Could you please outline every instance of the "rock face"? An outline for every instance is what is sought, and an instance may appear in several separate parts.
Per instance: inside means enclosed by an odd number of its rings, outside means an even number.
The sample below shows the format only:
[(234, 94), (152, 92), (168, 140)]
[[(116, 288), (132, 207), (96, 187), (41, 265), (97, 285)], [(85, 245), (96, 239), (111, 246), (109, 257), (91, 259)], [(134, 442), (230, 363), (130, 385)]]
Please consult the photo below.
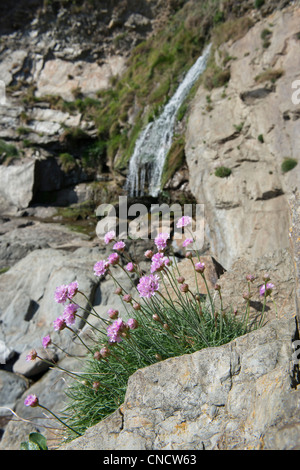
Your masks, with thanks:
[[(282, 12), (277, 12), (258, 22), (241, 39), (223, 44), (215, 53), (217, 64), (223, 66), (225, 58), (230, 72), (230, 79), (225, 87), (213, 88), (210, 92), (201, 85), (192, 103), (186, 135), (186, 155), (189, 172), (189, 185), (198, 202), (205, 204), (206, 222), (206, 236), (212, 251), (220, 263), (227, 269), (240, 256), (256, 257), (279, 247), (289, 247), (288, 237), (289, 219), (288, 198), (299, 186), (299, 163), (291, 172), (282, 173), (281, 165), (285, 157), (298, 158), (300, 122), (298, 118), (299, 105), (292, 103), (292, 83), (296, 80), (299, 68), (299, 41), (298, 37), (300, 10), (295, 6)], [(231, 169), (230, 176), (223, 178), (215, 176), (215, 170), (219, 165)], [(264, 43), (264, 36), (268, 35), (268, 43)]]

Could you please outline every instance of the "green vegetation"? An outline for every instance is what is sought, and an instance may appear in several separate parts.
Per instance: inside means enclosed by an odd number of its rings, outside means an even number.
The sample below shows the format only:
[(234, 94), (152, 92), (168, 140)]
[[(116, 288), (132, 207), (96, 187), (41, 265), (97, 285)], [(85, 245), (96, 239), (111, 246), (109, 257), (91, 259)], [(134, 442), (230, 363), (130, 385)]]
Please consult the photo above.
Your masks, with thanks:
[(261, 38), (263, 42), (263, 46), (264, 48), (268, 48), (270, 45), (271, 44), (270, 39), (272, 35), (272, 33), (269, 29), (265, 28), (262, 32), (261, 34)]
[(8, 143), (1, 139), (0, 140), (0, 151), (1, 163), (5, 162), (7, 163), (13, 159), (18, 158), (19, 158), (19, 152), (17, 148), (13, 145)]
[(244, 124), (244, 122), (239, 123), (241, 124), (235, 125), (234, 126), (236, 130), (236, 131), (240, 133), (242, 131)]
[(63, 153), (59, 155), (59, 163), (61, 167), (62, 170), (67, 173), (71, 171), (76, 168), (77, 165), (74, 157), (68, 153)]
[(221, 178), (228, 177), (231, 173), (231, 169), (223, 166), (219, 166), (221, 167), (216, 168), (214, 175)]
[(35, 450), (33, 451), (40, 450), (48, 450), (47, 442), (46, 438), (40, 433), (38, 432), (32, 432), (29, 434), (28, 441), (21, 442), (20, 450)]
[(264, 5), (265, 1), (266, 0), (255, 0), (254, 3), (255, 8), (258, 9), (259, 9)]
[(264, 138), (262, 134), (261, 133), (258, 137), (258, 141), (261, 143), (264, 143)]
[(295, 168), (298, 163), (299, 162), (295, 159), (291, 158), (285, 158), (281, 165), (281, 169), (283, 173), (289, 172), (290, 171)]
[(0, 268), (0, 275), (5, 273), (11, 268), (9, 267), (2, 267), (4, 268)]
[(270, 83), (275, 83), (276, 81), (277, 80), (284, 75), (284, 71), (281, 69), (275, 69), (269, 68), (260, 74), (255, 77), (255, 81), (258, 83), (262, 83), (268, 81), (272, 82)]

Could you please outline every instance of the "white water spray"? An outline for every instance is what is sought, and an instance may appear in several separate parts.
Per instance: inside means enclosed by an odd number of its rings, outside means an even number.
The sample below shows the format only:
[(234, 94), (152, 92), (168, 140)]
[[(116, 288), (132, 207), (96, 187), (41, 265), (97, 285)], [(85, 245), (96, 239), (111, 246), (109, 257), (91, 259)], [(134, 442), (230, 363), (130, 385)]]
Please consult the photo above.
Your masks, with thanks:
[(166, 156), (171, 146), (172, 141), (176, 115), (180, 107), (193, 85), (199, 77), (205, 70), (211, 47), (210, 44), (190, 69), (182, 82), (173, 96), (166, 105), (161, 115), (155, 120), (149, 123), (141, 133), (136, 142), (134, 152), (130, 159), (128, 176), (127, 177), (126, 188), (130, 196), (140, 196), (144, 195), (145, 182), (147, 178), (148, 194), (155, 197), (159, 194), (161, 178)]

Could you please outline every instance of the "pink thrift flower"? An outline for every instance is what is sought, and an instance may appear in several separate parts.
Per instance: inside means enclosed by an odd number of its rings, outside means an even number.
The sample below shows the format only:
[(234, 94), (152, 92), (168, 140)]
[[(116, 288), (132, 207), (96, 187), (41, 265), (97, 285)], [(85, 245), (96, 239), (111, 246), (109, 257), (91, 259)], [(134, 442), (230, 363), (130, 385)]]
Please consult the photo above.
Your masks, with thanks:
[(117, 253), (113, 253), (108, 256), (108, 263), (112, 265), (112, 266), (116, 265), (119, 261), (119, 255)]
[(132, 296), (130, 294), (126, 294), (123, 296), (123, 300), (128, 303), (130, 303), (132, 299)]
[(159, 276), (155, 274), (150, 274), (152, 275), (140, 277), (139, 283), (137, 286), (137, 288), (139, 292), (141, 297), (151, 298), (159, 288)]
[(65, 321), (66, 325), (70, 326), (74, 324), (76, 319), (75, 316), (76, 313), (79, 307), (78, 305), (71, 303), (65, 307), (63, 314), (63, 318)]
[(136, 319), (130, 318), (127, 322), (127, 326), (131, 329), (133, 330), (137, 328), (138, 327), (138, 323)]
[(45, 350), (51, 343), (51, 340), (50, 335), (45, 336), (42, 340), (42, 345)]
[(119, 241), (117, 242), (113, 245), (113, 249), (117, 251), (122, 252), (124, 251), (126, 245), (125, 244), (123, 241)]
[(177, 226), (176, 224), (177, 228), (187, 227), (185, 226), (189, 225), (192, 221), (192, 218), (189, 216), (185, 216), (181, 217), (177, 222)]
[(55, 321), (54, 319), (53, 326), (55, 331), (60, 331), (64, 329), (66, 327), (66, 323), (64, 318), (62, 317), (58, 317)]
[(159, 251), (163, 251), (167, 246), (167, 241), (170, 237), (171, 236), (167, 233), (161, 233), (155, 238), (154, 242), (157, 247)]
[(26, 357), (26, 361), (29, 361), (27, 362), (35, 360), (37, 357), (37, 351), (33, 349), (33, 351), (32, 349)]
[(112, 325), (110, 325), (107, 329), (107, 334), (110, 343), (115, 343), (115, 342), (119, 343), (122, 341), (122, 337), (120, 336), (126, 329), (126, 325), (123, 321), (122, 318), (118, 318), (118, 319), (114, 321)]
[(110, 352), (108, 348), (107, 347), (103, 347), (100, 351), (100, 355), (104, 358), (107, 358), (105, 357), (109, 356)]
[(106, 271), (107, 271), (108, 265), (107, 261), (101, 260), (96, 263), (95, 262), (94, 269), (94, 273), (95, 275), (101, 277), (99, 276), (105, 275)]
[(260, 296), (267, 296), (271, 295), (272, 291), (273, 290), (275, 286), (271, 283), (269, 282), (260, 287)]
[(152, 264), (151, 262), (150, 272), (152, 273), (160, 271), (166, 266), (169, 264), (170, 260), (161, 253), (156, 253), (152, 258)]
[(118, 312), (119, 314), (118, 310), (114, 309), (110, 308), (112, 309), (109, 309), (107, 313), (108, 313), (108, 316), (112, 319), (114, 319), (118, 317)]
[(200, 262), (199, 262), (195, 264), (195, 270), (200, 273), (203, 273), (205, 269), (205, 264)]
[(193, 243), (193, 239), (192, 238), (189, 238), (185, 239), (183, 243), (183, 247), (185, 247)]
[(153, 256), (153, 251), (151, 250), (147, 250), (144, 255), (145, 255), (146, 258), (151, 259)]
[(126, 266), (126, 270), (129, 272), (133, 272), (135, 269), (135, 267), (133, 263), (131, 262), (129, 262)]
[(71, 299), (75, 296), (78, 291), (79, 286), (77, 281), (74, 281), (68, 285), (68, 298)]
[(105, 234), (104, 239), (105, 244), (109, 244), (114, 238), (115, 240), (116, 235), (115, 231), (110, 231)]
[(55, 291), (54, 297), (56, 302), (59, 303), (65, 303), (68, 298), (68, 286), (66, 285), (62, 285), (58, 287), (57, 287)]
[(25, 406), (35, 407), (38, 406), (38, 399), (36, 395), (32, 394), (27, 396), (24, 402)]

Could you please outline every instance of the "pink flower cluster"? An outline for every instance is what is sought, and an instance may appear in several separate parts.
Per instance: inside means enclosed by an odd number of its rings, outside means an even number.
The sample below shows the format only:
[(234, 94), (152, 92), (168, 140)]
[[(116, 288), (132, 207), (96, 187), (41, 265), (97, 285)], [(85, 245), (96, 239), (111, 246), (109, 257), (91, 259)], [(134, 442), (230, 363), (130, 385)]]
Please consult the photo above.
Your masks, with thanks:
[(190, 224), (192, 222), (192, 218), (189, 216), (184, 216), (180, 218), (177, 222), (176, 226), (177, 228), (181, 228), (186, 226)]
[(109, 244), (112, 240), (114, 240), (116, 236), (115, 231), (110, 231), (105, 234), (104, 239), (105, 244)]
[(31, 394), (27, 396), (24, 402), (25, 406), (35, 407), (38, 406), (39, 402), (37, 396), (33, 394)]
[(267, 283), (261, 286), (260, 289), (260, 296), (267, 296), (271, 295), (272, 292), (275, 286), (272, 283), (268, 282)]
[(76, 294), (78, 291), (78, 283), (79, 282), (75, 281), (67, 285), (62, 285), (56, 288), (54, 296), (56, 302), (59, 303), (63, 303), (63, 304), (68, 300), (72, 299)]
[(151, 260), (152, 261), (150, 269), (151, 273), (158, 272), (160, 271), (170, 264), (170, 261), (168, 257), (164, 256), (164, 254), (160, 252), (159, 252), (154, 255), (153, 256)]
[(111, 324), (113, 325), (108, 326), (107, 330), (107, 334), (110, 343), (120, 343), (123, 339), (120, 335), (125, 332), (127, 327), (122, 318), (118, 318)]
[(137, 288), (139, 292), (141, 297), (151, 298), (159, 289), (159, 283), (160, 277), (156, 274), (152, 274), (150, 275), (141, 277), (137, 286)]
[(155, 238), (154, 242), (157, 247), (158, 250), (160, 251), (164, 251), (167, 246), (167, 241), (170, 237), (171, 236), (167, 233), (161, 233)]

